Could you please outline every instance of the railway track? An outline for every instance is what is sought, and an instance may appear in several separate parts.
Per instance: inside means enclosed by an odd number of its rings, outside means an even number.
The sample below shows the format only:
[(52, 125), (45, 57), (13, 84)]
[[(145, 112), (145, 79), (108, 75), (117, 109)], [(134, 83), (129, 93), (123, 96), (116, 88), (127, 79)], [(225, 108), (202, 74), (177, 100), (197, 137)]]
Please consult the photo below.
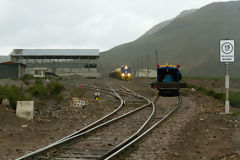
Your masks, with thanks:
[[(175, 112), (181, 103), (181, 96), (178, 97), (178, 101), (176, 105), (170, 109), (164, 111), (157, 109), (154, 104), (158, 97), (156, 96), (151, 100), (138, 94), (123, 86), (121, 86), (121, 89), (115, 90), (106, 82), (109, 88), (102, 89), (95, 86), (86, 86), (91, 89), (115, 96), (120, 102), (119, 107), (112, 112), (82, 129), (75, 132), (47, 146), (25, 155), (21, 157), (17, 158), (17, 160), (27, 159), (53, 159), (57, 160), (70, 159), (79, 159), (83, 160), (88, 159), (113, 159), (117, 156), (125, 156), (121, 155), (124, 150), (129, 147), (135, 143), (140, 139), (149, 133), (157, 126), (170, 116), (174, 112)], [(132, 104), (128, 105), (128, 99), (129, 97), (137, 99), (138, 105), (142, 103), (140, 107), (136, 107), (136, 105)], [(121, 98), (125, 96), (125, 100)], [(146, 104), (143, 104), (144, 100)], [(118, 127), (119, 129), (115, 129)]]
[[(181, 96), (178, 96), (177, 99), (178, 99), (176, 105), (167, 109), (157, 108), (154, 111), (154, 117), (150, 117), (152, 118), (147, 125), (141, 128), (135, 133), (128, 138), (126, 140), (119, 144), (111, 150), (104, 154), (100, 159), (100, 160), (116, 159), (116, 156), (118, 156), (117, 160), (118, 158), (119, 160), (121, 156), (123, 160), (124, 158), (124, 154), (121, 155), (121, 153), (132, 145), (136, 143), (142, 138), (151, 132), (155, 128), (165, 120), (177, 110), (181, 104), (182, 100)], [(128, 90), (127, 88), (124, 89)], [(155, 101), (156, 99), (152, 100)]]
[[(142, 109), (146, 108), (153, 103), (140, 95), (130, 93), (129, 91), (120, 91), (122, 92), (126, 92), (123, 94), (126, 94), (131, 95), (131, 94), (139, 99), (145, 99), (147, 103), (147, 104), (141, 106), (137, 108), (136, 107), (136, 106), (130, 110), (132, 111), (128, 111), (119, 115), (114, 115), (122, 109), (124, 102), (124, 101), (114, 89), (107, 83), (112, 92), (113, 93), (99, 89), (98, 90), (114, 96), (120, 100), (120, 104), (118, 108), (112, 112), (108, 114), (102, 118), (91, 124), (87, 126), (82, 129), (75, 132), (49, 145), (45, 147), (39, 149), (35, 151), (18, 158), (17, 159), (17, 160), (26, 159), (59, 159), (68, 157), (75, 158), (95, 159), (100, 157), (107, 151), (105, 150), (101, 150), (101, 151), (97, 149), (96, 150), (94, 154), (84, 155), (84, 154), (89, 152), (85, 149), (84, 148), (81, 152), (81, 149), (79, 149), (79, 145), (74, 145), (78, 147), (77, 148), (77, 149), (73, 147), (68, 147), (74, 144), (76, 142), (72, 141), (75, 140), (79, 138), (83, 138), (82, 139), (86, 138), (86, 134), (87, 134), (91, 133), (100, 128), (103, 128), (103, 126), (110, 126), (111, 123), (118, 121), (125, 118), (125, 120), (127, 116), (132, 116), (132, 119), (134, 119), (134, 114), (141, 111)], [(98, 140), (109, 139), (109, 138), (110, 137), (107, 136), (100, 138), (89, 138), (95, 142)], [(121, 138), (119, 138), (119, 143), (124, 140)], [(112, 145), (116, 145), (118, 143), (116, 143), (108, 145), (111, 147)], [(112, 116), (113, 116), (112, 119), (108, 119)], [(96, 154), (98, 151), (100, 155)], [(63, 150), (59, 149), (63, 147)], [(70, 151), (66, 152), (66, 151), (70, 149)], [(126, 128), (127, 132), (129, 129)], [(119, 136), (122, 137), (121, 133)], [(97, 89), (96, 86), (95, 89)], [(116, 141), (116, 139), (113, 140)]]

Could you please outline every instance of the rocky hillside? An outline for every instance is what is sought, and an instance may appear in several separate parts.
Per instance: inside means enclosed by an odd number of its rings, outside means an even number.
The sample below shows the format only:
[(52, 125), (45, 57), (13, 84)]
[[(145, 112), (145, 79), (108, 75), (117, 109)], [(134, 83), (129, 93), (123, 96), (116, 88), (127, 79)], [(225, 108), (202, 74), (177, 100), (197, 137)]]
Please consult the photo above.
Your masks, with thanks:
[(184, 15), (180, 16), (168, 21), (161, 23), (157, 28), (156, 26), (135, 41), (117, 46), (108, 51), (101, 53), (100, 60), (100, 69), (107, 72), (120, 65), (125, 64), (131, 65), (133, 69), (145, 68), (143, 67), (155, 68), (156, 64), (156, 49), (158, 54), (157, 64), (158, 63), (180, 64), (182, 66), (183, 74), (187, 75), (202, 76), (224, 76), (224, 64), (219, 62), (219, 39), (235, 39), (235, 52), (236, 56), (235, 58), (236, 62), (230, 66), (231, 70), (231, 75), (240, 77), (239, 67), (239, 60), (240, 44), (240, 1), (233, 1), (231, 2), (219, 2), (210, 4), (197, 10), (193, 10)]
[(10, 61), (10, 57), (8, 56), (0, 56), (0, 63)]

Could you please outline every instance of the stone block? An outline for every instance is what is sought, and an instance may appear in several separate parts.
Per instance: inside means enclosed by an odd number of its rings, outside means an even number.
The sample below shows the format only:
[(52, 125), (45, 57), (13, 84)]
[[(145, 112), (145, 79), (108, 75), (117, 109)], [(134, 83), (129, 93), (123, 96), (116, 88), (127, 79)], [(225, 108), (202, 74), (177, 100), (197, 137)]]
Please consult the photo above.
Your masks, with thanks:
[(16, 115), (19, 117), (27, 119), (33, 119), (34, 113), (34, 101), (17, 101), (17, 104)]
[(9, 100), (7, 99), (3, 99), (2, 101), (2, 105), (9, 106), (10, 104)]

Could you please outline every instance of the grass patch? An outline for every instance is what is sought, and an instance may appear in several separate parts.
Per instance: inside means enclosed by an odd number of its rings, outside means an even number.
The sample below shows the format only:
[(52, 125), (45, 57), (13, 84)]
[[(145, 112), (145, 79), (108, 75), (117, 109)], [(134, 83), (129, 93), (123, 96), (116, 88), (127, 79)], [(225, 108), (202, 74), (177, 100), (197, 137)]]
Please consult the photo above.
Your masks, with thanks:
[(31, 88), (30, 86), (28, 90), (30, 94), (34, 97), (42, 99), (47, 99), (49, 95), (47, 89), (44, 85), (37, 83), (35, 83)]
[[(219, 100), (224, 102), (225, 100), (225, 95), (227, 94), (223, 93), (219, 93), (212, 90), (206, 89), (202, 87), (195, 85), (191, 84), (187, 84), (187, 87), (190, 88), (194, 88), (195, 90), (204, 94), (212, 97)], [(229, 97), (230, 101), (230, 105), (237, 108), (240, 108), (240, 92), (230, 92), (230, 96)]]
[(63, 99), (63, 98), (60, 94), (61, 92), (64, 88), (64, 86), (57, 82), (52, 82), (45, 85), (42, 83), (41, 79), (37, 79), (32, 87), (29, 87), (28, 90), (31, 94), (34, 97), (39, 98), (43, 100), (53, 99), (59, 101)]
[(26, 81), (28, 81), (34, 79), (33, 75), (29, 74), (26, 74), (20, 79), (25, 82)]
[(33, 79), (34, 79), (33, 75), (29, 74), (25, 74), (21, 79), (25, 84), (25, 85), (29, 86), (29, 81)]
[(229, 99), (230, 97), (230, 105), (235, 107), (240, 108), (240, 92), (231, 92), (230, 95)]
[(237, 110), (233, 110), (232, 113), (233, 116), (237, 116), (239, 113)]
[(0, 86), (0, 104), (3, 99), (8, 99), (10, 103), (10, 105), (13, 109), (17, 109), (16, 108), (17, 101), (21, 101), (32, 100), (32, 97), (34, 97), (38, 98), (42, 100), (47, 100), (52, 99), (58, 101), (64, 100), (63, 99), (62, 95), (61, 97), (61, 92), (64, 88), (64, 86), (57, 82), (52, 82), (45, 85), (42, 83), (41, 79), (37, 79), (33, 85), (33, 86), (30, 87), (24, 90), (22, 88), (18, 87), (15, 85), (10, 86), (6, 85), (4, 86)]
[(224, 101), (225, 99), (225, 94), (223, 93), (218, 93), (212, 90), (206, 89), (202, 87), (195, 85), (191, 84), (187, 84), (188, 89), (189, 88), (193, 88), (197, 91), (209, 96), (214, 97), (216, 99), (221, 100), (219, 101)]
[[(198, 77), (200, 76), (190, 77), (184, 76), (183, 81), (188, 80), (209, 80), (220, 81), (224, 81), (225, 79), (224, 75), (223, 77)], [(231, 77), (231, 81), (235, 82), (239, 82), (240, 78), (240, 77)]]
[(219, 81), (220, 80), (224, 80), (224, 78), (222, 77), (197, 77), (199, 76), (193, 77), (188, 77), (184, 76), (183, 80), (214, 80)]
[(18, 87), (15, 85), (10, 86), (6, 85), (4, 86), (0, 86), (0, 101), (1, 101), (6, 98), (9, 100), (10, 104), (10, 106), (14, 109), (16, 109), (17, 100), (18, 101), (32, 100), (32, 97), (28, 95), (25, 95), (23, 90), (19, 87)]

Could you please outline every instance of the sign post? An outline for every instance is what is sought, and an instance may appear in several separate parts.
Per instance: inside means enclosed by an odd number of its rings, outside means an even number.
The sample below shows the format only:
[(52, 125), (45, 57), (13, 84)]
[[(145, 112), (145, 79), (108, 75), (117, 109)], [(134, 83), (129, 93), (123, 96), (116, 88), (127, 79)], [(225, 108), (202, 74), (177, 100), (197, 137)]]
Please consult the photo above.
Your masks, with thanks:
[(97, 100), (99, 100), (100, 92), (95, 92), (95, 100), (99, 101)]
[(225, 84), (226, 92), (225, 107), (225, 113), (229, 113), (229, 63), (225, 63), (226, 72), (225, 77)]
[(229, 75), (229, 64), (230, 62), (234, 62), (234, 40), (220, 40), (220, 62), (224, 62), (225, 64), (225, 70), (226, 68), (225, 75), (225, 85), (226, 91), (225, 108), (225, 114), (229, 114), (230, 113), (229, 106), (229, 78), (230, 80)]

